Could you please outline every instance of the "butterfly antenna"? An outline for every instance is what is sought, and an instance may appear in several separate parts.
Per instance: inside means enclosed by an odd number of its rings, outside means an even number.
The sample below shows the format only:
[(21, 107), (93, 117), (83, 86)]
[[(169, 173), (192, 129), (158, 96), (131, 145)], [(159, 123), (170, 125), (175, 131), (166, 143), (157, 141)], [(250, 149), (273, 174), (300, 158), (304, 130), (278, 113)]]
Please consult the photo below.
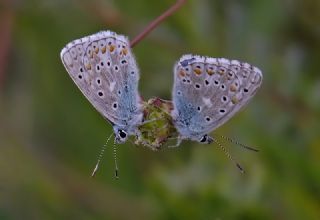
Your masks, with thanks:
[(236, 162), (224, 146), (219, 142), (215, 139), (212, 140), (224, 151), (224, 152), (227, 157), (233, 162), (234, 162), (237, 167), (240, 171), (242, 173), (246, 172), (244, 170), (238, 162)]
[(255, 148), (245, 145), (241, 143), (236, 140), (229, 137), (228, 137), (221, 135), (220, 134), (221, 139), (222, 137), (223, 139), (235, 144), (242, 147), (243, 148), (247, 149), (248, 150), (254, 151), (255, 152), (259, 152), (259, 150)]
[(119, 168), (118, 170), (117, 157), (117, 150), (116, 146), (117, 147), (116, 143), (116, 139), (114, 139), (113, 150), (114, 155), (115, 169), (115, 178), (118, 179), (119, 179), (118, 172)]
[(91, 175), (91, 177), (94, 177), (99, 167), (100, 162), (102, 159), (102, 157), (106, 148), (107, 145), (110, 139), (113, 134), (113, 132), (108, 138), (106, 142), (102, 147), (101, 151), (98, 157), (98, 160), (94, 169)]

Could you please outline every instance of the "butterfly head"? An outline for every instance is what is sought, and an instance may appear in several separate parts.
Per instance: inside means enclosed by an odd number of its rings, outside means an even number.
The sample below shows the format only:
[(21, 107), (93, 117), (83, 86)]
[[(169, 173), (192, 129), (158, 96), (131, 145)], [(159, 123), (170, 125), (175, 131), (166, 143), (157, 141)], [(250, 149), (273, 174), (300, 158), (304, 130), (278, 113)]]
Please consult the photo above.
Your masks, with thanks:
[(127, 130), (126, 132), (124, 129), (116, 129), (115, 132), (115, 138), (116, 142), (120, 144), (121, 143), (125, 143), (128, 138), (129, 134), (128, 136)]
[(206, 134), (202, 136), (201, 136), (199, 140), (198, 138), (198, 142), (202, 144), (209, 144), (213, 142), (213, 138), (209, 136)]

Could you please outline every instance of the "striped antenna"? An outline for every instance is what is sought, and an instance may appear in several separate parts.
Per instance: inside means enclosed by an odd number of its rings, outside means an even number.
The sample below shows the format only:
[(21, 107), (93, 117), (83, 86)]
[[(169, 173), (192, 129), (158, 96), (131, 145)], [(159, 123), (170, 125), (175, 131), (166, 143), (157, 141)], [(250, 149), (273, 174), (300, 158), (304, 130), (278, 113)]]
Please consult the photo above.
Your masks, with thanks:
[(222, 137), (223, 139), (235, 144), (242, 147), (243, 148), (247, 149), (248, 150), (254, 151), (255, 152), (259, 152), (259, 150), (255, 148), (245, 145), (241, 143), (236, 140), (229, 137), (228, 137), (221, 135), (220, 134), (221, 139)]
[(98, 157), (98, 160), (94, 169), (91, 175), (91, 177), (94, 177), (99, 167), (100, 162), (102, 159), (102, 157), (106, 148), (107, 145), (110, 139), (113, 134), (113, 132), (108, 138), (106, 142), (102, 147), (102, 148)]
[(214, 138), (213, 139), (213, 140), (223, 151), (228, 158), (233, 162), (234, 162), (237, 167), (240, 171), (241, 173), (245, 173), (245, 171), (244, 170), (238, 162), (236, 162), (230, 154), (225, 147)]
[(117, 157), (117, 150), (116, 152), (117, 148), (115, 147), (117, 147), (116, 143), (116, 139), (114, 139), (113, 150), (114, 157), (115, 167), (115, 178), (118, 179), (119, 179), (118, 172), (119, 168), (118, 170)]

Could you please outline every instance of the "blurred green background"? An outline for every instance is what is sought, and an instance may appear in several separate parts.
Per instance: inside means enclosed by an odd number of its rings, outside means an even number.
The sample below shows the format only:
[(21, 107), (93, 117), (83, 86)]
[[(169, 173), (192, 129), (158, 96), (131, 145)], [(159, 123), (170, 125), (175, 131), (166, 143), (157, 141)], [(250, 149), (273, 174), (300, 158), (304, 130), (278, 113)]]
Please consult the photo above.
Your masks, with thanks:
[(1, 0), (0, 8), (0, 219), (221, 219), (320, 219), (320, 36), (320, 1), (236, 0), (190, 0), (133, 49), (141, 71), (140, 92), (146, 99), (156, 96), (170, 100), (173, 81), (172, 71), (174, 63), (182, 54), (191, 53), (247, 61), (259, 67), (265, 76), (262, 87), (246, 108), (214, 133), (234, 137), (241, 142), (260, 149), (260, 153), (252, 153), (230, 143), (222, 142), (247, 171), (243, 176), (216, 145), (206, 146), (185, 141), (179, 148), (155, 152), (128, 143), (118, 147), (118, 161), (120, 169), (120, 180), (115, 180), (113, 176), (114, 168), (112, 149), (108, 147), (96, 178), (89, 178), (102, 146), (112, 131), (111, 126), (98, 114), (73, 83), (60, 61), (60, 50), (70, 41), (99, 31), (109, 29), (133, 38), (152, 20), (173, 4), (173, 0), (154, 1), (136, 0), (51, 1), (47, 0)]

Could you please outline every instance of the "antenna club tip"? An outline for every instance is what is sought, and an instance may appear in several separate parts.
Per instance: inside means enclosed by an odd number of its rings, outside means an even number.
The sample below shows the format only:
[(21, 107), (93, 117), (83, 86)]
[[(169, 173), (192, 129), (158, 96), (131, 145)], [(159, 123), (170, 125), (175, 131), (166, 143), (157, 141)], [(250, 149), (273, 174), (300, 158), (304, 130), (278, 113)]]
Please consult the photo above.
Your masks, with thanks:
[(245, 172), (243, 168), (241, 167), (239, 163), (236, 163), (236, 165), (240, 171), (240, 172), (244, 174)]
[(94, 177), (99, 167), (99, 160), (95, 167), (91, 175), (91, 177)]
[(115, 178), (118, 179), (119, 179), (118, 170), (117, 168), (115, 171)]

